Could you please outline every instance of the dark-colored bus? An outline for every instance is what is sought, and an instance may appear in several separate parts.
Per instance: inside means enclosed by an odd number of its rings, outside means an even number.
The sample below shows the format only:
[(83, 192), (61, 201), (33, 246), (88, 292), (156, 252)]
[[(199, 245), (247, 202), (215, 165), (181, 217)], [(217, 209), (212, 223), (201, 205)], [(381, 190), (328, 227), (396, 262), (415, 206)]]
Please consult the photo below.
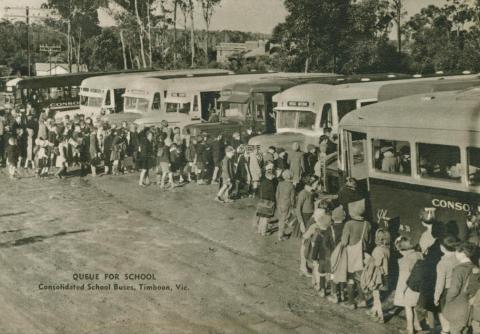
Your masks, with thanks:
[(367, 106), (347, 114), (342, 120), (339, 128), (341, 152), (338, 156), (338, 165), (343, 176), (354, 177), (367, 186), (371, 216), (369, 218), (381, 225), (385, 225), (401, 234), (410, 235), (416, 242), (423, 231), (418, 215), (421, 209), (425, 209), (435, 215), (437, 220), (457, 230), (460, 236), (465, 235), (467, 215), (472, 211), (477, 210), (480, 200), (480, 87), (462, 91), (427, 93), (399, 98)]

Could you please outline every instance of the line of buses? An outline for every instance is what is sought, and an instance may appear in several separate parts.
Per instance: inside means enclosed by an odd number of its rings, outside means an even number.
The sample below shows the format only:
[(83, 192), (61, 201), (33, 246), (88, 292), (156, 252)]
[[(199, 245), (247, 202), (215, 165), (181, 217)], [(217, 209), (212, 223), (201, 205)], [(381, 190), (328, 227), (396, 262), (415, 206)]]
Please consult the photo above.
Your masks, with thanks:
[[(367, 76), (342, 76), (324, 73), (262, 73), (234, 74), (228, 70), (206, 70), (156, 71), (105, 74), (95, 73), (39, 78), (14, 79), (7, 83), (7, 90), (0, 94), (0, 104), (12, 106), (28, 103), (57, 110), (57, 117), (79, 113), (92, 117), (102, 116), (113, 122), (130, 121), (147, 126), (159, 124), (163, 120), (196, 134), (201, 131), (219, 132), (236, 131), (252, 126), (261, 134), (250, 139), (250, 144), (266, 148), (271, 145), (289, 149), (293, 142), (316, 145), (325, 128), (330, 128), (339, 135), (339, 152), (329, 169), (341, 180), (348, 176), (356, 178), (365, 188), (368, 194), (371, 219), (380, 224), (386, 224), (416, 238), (422, 230), (417, 218), (420, 208), (431, 210), (443, 222), (454, 222), (460, 233), (464, 233), (467, 215), (478, 209), (480, 196), (480, 76), (467, 72), (457, 75), (436, 74), (428, 77), (393, 74), (382, 74)], [(218, 113), (219, 123), (208, 123), (212, 112)]]

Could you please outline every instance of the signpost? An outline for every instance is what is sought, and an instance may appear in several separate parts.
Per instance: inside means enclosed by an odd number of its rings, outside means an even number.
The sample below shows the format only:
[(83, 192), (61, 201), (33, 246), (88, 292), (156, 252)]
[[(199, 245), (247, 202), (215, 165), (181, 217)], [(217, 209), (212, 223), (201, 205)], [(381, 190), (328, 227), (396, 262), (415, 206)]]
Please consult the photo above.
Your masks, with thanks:
[(52, 65), (51, 58), (53, 52), (57, 53), (61, 52), (61, 46), (59, 45), (40, 45), (40, 47), (39, 51), (48, 53), (49, 57), (49, 75), (52, 75)]

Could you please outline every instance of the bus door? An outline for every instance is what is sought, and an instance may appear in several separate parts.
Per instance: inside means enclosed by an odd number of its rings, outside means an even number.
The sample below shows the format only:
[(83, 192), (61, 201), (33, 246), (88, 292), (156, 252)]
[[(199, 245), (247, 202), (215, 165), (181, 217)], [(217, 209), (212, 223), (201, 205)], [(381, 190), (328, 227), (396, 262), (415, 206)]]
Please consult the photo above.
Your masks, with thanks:
[(344, 134), (346, 145), (346, 160), (347, 176), (354, 177), (358, 181), (362, 181), (367, 179), (368, 173), (367, 146), (367, 136), (365, 133), (350, 131), (346, 130)]
[(114, 89), (114, 112), (117, 113), (122, 112), (124, 107), (124, 100), (123, 96), (125, 92), (125, 89)]
[(273, 110), (275, 106), (274, 107), (273, 98), (274, 93), (266, 93), (264, 94), (265, 98), (265, 132), (269, 134), (277, 132), (276, 131), (276, 112)]
[(201, 107), (201, 119), (208, 121), (210, 114), (210, 110), (216, 108), (216, 101), (219, 97), (219, 93), (218, 92), (214, 92), (210, 91), (212, 92), (202, 92), (200, 93)]

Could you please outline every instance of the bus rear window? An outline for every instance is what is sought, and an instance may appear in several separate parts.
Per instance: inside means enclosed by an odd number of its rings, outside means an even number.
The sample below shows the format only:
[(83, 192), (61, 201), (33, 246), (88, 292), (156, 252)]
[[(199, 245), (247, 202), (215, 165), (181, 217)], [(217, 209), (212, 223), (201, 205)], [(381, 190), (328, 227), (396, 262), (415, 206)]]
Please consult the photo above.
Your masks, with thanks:
[(459, 182), (461, 181), (462, 169), (460, 157), (460, 149), (455, 146), (432, 144), (417, 143), (418, 159), (418, 171), (421, 177), (441, 179)]
[(468, 178), (469, 184), (475, 186), (479, 186), (480, 184), (480, 148), (473, 147), (469, 147), (468, 149), (467, 147), (468, 169)]
[(411, 155), (410, 144), (405, 141), (397, 141), (378, 139), (372, 139), (373, 149), (373, 157), (374, 159), (373, 163), (375, 170), (387, 173), (396, 174), (411, 175)]
[(277, 113), (278, 121), (278, 128), (295, 128), (296, 118), (297, 112), (293, 111), (280, 111)]

